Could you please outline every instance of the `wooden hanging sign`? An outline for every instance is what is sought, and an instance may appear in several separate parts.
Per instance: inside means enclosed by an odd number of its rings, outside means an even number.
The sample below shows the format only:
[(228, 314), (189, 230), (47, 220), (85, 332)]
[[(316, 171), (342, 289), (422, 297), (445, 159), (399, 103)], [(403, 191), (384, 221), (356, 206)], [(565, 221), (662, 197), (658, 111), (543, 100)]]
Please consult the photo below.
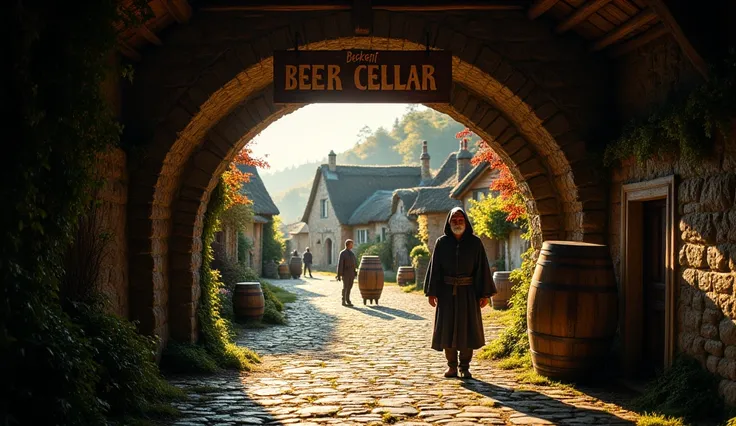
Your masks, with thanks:
[(452, 64), (451, 53), (444, 51), (401, 51), (363, 50), (323, 51), (319, 50), (305, 51), (274, 51), (274, 103), (449, 103), (452, 83)]

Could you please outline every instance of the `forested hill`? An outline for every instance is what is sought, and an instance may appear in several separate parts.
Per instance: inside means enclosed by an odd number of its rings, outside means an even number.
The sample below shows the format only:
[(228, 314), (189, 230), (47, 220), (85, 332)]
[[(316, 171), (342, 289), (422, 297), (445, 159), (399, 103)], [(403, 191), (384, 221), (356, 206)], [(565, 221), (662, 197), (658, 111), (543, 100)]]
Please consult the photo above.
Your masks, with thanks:
[[(448, 116), (429, 109), (423, 110), (410, 110), (403, 116), (395, 121), (391, 129), (380, 128), (373, 130), (367, 127), (361, 130), (358, 141), (352, 149), (337, 153), (337, 164), (372, 165), (390, 165), (394, 164), (419, 165), (419, 158), (421, 154), (421, 142), (427, 139), (431, 169), (436, 170), (451, 152), (457, 151), (459, 145), (454, 135), (465, 127)], [(292, 223), (300, 220), (307, 202), (315, 172), (319, 165), (327, 163), (327, 151), (322, 161), (303, 164), (271, 174), (263, 172), (261, 176), (274, 201), (281, 212), (283, 223)], [(472, 151), (476, 150), (474, 145), (469, 147)]]

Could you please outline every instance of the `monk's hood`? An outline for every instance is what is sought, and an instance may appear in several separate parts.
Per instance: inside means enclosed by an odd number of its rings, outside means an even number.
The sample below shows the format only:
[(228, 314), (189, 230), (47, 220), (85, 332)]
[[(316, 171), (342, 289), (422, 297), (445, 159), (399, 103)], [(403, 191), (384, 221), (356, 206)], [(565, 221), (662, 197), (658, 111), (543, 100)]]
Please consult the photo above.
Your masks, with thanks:
[(444, 230), (444, 234), (449, 237), (455, 237), (451, 230), (450, 221), (451, 217), (457, 212), (461, 212), (464, 217), (465, 221), (465, 230), (463, 234), (463, 238), (473, 234), (472, 226), (469, 219), (467, 215), (463, 209), (459, 207), (455, 207), (448, 213), (445, 224)]

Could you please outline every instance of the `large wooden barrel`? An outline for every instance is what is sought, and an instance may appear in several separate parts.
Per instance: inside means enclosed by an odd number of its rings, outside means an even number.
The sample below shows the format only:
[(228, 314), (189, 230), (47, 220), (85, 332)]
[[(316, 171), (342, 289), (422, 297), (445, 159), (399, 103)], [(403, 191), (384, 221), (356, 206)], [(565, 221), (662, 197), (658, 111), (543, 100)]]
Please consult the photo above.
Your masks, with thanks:
[(289, 271), (291, 276), (295, 279), (300, 277), (302, 272), (302, 261), (301, 257), (297, 256), (292, 256), (290, 260), (289, 267)]
[(510, 271), (497, 271), (493, 273), (493, 280), (498, 293), (492, 296), (492, 305), (494, 309), (508, 309), (508, 302), (512, 293), (512, 284), (509, 279)]
[(278, 274), (280, 279), (288, 279), (290, 275), (289, 269), (289, 265), (285, 264), (287, 263), (283, 263), (278, 266)]
[(381, 262), (379, 257), (374, 255), (364, 255), (361, 260), (358, 272), (359, 289), (365, 305), (367, 299), (377, 302), (380, 298), (384, 285), (384, 274)]
[(259, 282), (242, 282), (236, 284), (233, 296), (233, 310), (236, 317), (240, 319), (253, 320), (260, 320), (263, 318), (265, 306), (265, 299)]
[(529, 291), (527, 310), (528, 332), (533, 366), (538, 373), (552, 378), (566, 380), (577, 380), (585, 377), (597, 368), (604, 368), (603, 360), (610, 349), (617, 326), (618, 308), (617, 289), (608, 247), (604, 245), (567, 241), (548, 241), (543, 244), (536, 266)]
[(397, 282), (399, 286), (405, 286), (411, 283), (415, 282), (415, 269), (411, 266), (402, 266), (398, 268), (397, 278)]

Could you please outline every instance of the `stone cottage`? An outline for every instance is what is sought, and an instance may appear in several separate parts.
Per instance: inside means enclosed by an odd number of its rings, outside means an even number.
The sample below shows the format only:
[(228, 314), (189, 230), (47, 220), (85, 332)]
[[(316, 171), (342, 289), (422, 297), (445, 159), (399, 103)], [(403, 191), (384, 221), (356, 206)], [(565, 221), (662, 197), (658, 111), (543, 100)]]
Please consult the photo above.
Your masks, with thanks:
[[(388, 214), (392, 191), (398, 188), (417, 186), (420, 181), (420, 168), (413, 166), (367, 166), (337, 165), (335, 152), (331, 151), (328, 157), (328, 164), (323, 164), (317, 169), (309, 198), (302, 220), (309, 228), (309, 243), (315, 265), (325, 267), (334, 265), (346, 239), (352, 239), (358, 244), (386, 237), (388, 230)], [(385, 208), (374, 208), (374, 204)]]
[[(489, 163), (483, 161), (465, 175), (452, 190), (450, 195), (453, 199), (460, 200), (463, 208), (467, 211), (470, 207), (470, 200), (480, 201), (484, 197), (490, 195), (497, 196), (496, 191), (491, 191), (490, 186), (498, 176), (498, 171), (491, 168)], [(484, 236), (480, 238), (482, 239), (489, 261), (500, 259), (504, 260), (503, 270), (512, 270), (521, 267), (521, 255), (529, 248), (529, 242), (521, 237), (522, 231), (518, 229), (513, 229), (506, 240), (492, 240)]]
[(286, 225), (286, 236), (287, 252), (291, 252), (296, 249), (300, 255), (301, 255), (309, 245), (309, 229), (306, 223), (301, 221)]
[[(238, 165), (239, 171), (250, 174), (250, 181), (243, 184), (241, 191), (251, 202), (254, 215), (252, 222), (247, 224), (244, 233), (251, 246), (245, 257), (247, 265), (252, 268), (260, 275), (262, 271), (263, 226), (273, 220), (273, 216), (279, 215), (279, 211), (269, 194), (255, 166)], [(223, 248), (225, 254), (229, 259), (234, 260), (238, 258), (238, 234), (235, 228), (228, 226), (215, 234), (215, 244), (220, 244)]]

